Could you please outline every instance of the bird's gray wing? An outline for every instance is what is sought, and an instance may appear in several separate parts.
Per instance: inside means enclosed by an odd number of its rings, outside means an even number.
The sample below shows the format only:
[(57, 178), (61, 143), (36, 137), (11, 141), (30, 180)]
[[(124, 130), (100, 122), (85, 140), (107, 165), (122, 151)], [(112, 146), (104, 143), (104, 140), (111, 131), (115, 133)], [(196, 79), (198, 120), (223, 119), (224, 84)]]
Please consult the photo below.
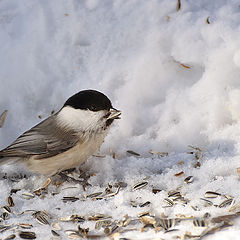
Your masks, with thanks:
[(9, 146), (1, 151), (0, 152), (0, 158), (25, 157), (36, 155), (40, 155), (36, 158), (39, 159), (54, 156), (58, 154), (66, 151), (72, 147), (76, 145), (76, 144), (80, 139), (78, 134), (70, 129), (65, 128), (62, 126), (56, 126), (56, 115), (53, 115), (32, 128), (24, 133), (19, 137)]

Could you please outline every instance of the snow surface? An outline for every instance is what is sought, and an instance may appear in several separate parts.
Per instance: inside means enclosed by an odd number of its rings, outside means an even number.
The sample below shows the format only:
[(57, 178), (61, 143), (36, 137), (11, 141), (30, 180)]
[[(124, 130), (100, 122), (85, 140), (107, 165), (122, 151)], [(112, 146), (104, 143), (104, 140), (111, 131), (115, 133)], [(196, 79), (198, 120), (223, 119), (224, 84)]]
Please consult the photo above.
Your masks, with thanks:
[[(22, 188), (13, 197), (15, 204), (14, 210), (16, 214), (28, 209), (45, 210), (53, 216), (52, 223), (60, 216), (68, 216), (75, 213), (84, 216), (100, 213), (109, 214), (116, 220), (120, 220), (127, 214), (135, 219), (140, 212), (149, 210), (151, 214), (159, 217), (162, 213), (172, 218), (181, 213), (201, 217), (207, 212), (213, 217), (228, 214), (231, 206), (220, 208), (213, 206), (207, 207), (201, 199), (206, 191), (214, 191), (232, 196), (237, 204), (240, 200), (239, 176), (236, 169), (240, 166), (240, 79), (240, 6), (237, 0), (181, 0), (181, 7), (177, 12), (177, 0), (131, 0), (127, 1), (93, 0), (80, 1), (46, 0), (37, 1), (27, 0), (0, 0), (0, 7), (0, 97), (0, 113), (7, 109), (8, 113), (5, 124), (0, 130), (0, 147), (4, 148), (23, 132), (50, 115), (52, 110), (57, 111), (69, 96), (83, 89), (97, 89), (109, 96), (114, 106), (122, 111), (122, 119), (115, 123), (101, 149), (101, 154), (106, 154), (105, 158), (92, 157), (81, 168), (93, 174), (88, 181), (92, 185), (83, 192), (80, 185), (65, 183), (58, 188), (49, 185), (49, 193), (43, 199), (38, 197), (28, 200), (21, 198), (21, 192), (31, 192), (45, 182), (45, 176), (30, 175), (16, 183), (6, 179), (0, 181), (1, 196), (0, 205), (4, 207), (6, 198), (12, 188)], [(182, 236), (187, 230), (193, 234), (202, 232), (190, 222), (176, 225), (179, 230), (168, 233), (161, 231), (157, 233), (152, 229), (145, 232), (136, 231), (128, 232), (121, 236), (132, 239), (171, 239), (175, 236)], [(127, 187), (122, 187), (117, 195), (106, 200), (93, 201), (89, 200), (63, 203), (61, 199), (65, 196), (75, 196), (82, 197), (91, 193), (104, 190), (109, 182), (113, 184), (120, 181), (127, 183)], [(52, 227), (38, 224), (29, 214), (17, 215), (12, 214), (3, 224), (13, 224), (21, 222), (32, 223), (34, 227), (30, 231), (35, 231), (39, 239), (50, 239)], [(240, 227), (240, 219), (236, 218), (233, 225), (203, 239), (239, 239)], [(177, 204), (172, 207), (164, 208), (167, 191), (180, 189), (181, 194), (192, 201), (185, 206)], [(8, 165), (0, 168), (9, 175), (26, 172), (18, 166)], [(76, 223), (60, 223), (63, 229), (60, 233), (63, 240), (67, 238), (63, 230), (78, 228)], [(134, 191), (130, 190), (132, 186), (147, 177), (148, 187)], [(98, 231), (94, 229), (94, 223), (86, 220), (81, 226), (95, 233), (102, 233), (102, 229)], [(130, 200), (142, 203), (150, 200), (151, 204), (143, 208), (131, 206)], [(149, 154), (150, 149), (157, 152), (169, 152), (168, 156), (162, 157)], [(199, 147), (203, 155), (197, 161), (194, 149), (188, 145)], [(130, 156), (126, 154), (127, 149), (140, 153), (141, 157)], [(190, 175), (194, 176), (194, 181), (188, 185), (183, 180)], [(157, 195), (152, 193), (152, 187), (162, 189)], [(5, 231), (0, 238), (9, 236), (12, 231)], [(50, 191), (60, 191), (58, 195), (51, 196)], [(193, 167), (199, 160), (201, 167)], [(198, 206), (199, 211), (195, 211), (191, 206)], [(116, 160), (112, 156), (112, 151), (117, 154)], [(184, 175), (178, 176), (174, 175), (182, 171)], [(218, 201), (223, 201), (224, 197), (218, 197)], [(240, 210), (237, 206), (234, 213)], [(65, 189), (70, 186), (78, 187)]]

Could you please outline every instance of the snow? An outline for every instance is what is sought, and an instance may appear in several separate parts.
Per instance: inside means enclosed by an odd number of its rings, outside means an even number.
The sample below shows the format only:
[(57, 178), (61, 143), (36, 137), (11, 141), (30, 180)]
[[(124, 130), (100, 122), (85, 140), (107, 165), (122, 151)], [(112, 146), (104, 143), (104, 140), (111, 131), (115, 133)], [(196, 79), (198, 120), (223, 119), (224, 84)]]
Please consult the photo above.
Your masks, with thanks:
[[(58, 111), (69, 96), (83, 89), (96, 89), (106, 94), (112, 101), (114, 107), (122, 111), (122, 119), (115, 122), (100, 151), (106, 158), (91, 157), (81, 168), (92, 176), (88, 180), (91, 185), (84, 192), (79, 184), (65, 183), (58, 187), (53, 184), (48, 187), (48, 194), (43, 198), (37, 196), (28, 200), (22, 198), (22, 192), (32, 192), (46, 182), (46, 177), (33, 175), (19, 165), (9, 165), (1, 166), (1, 177), (5, 171), (10, 176), (16, 174), (27, 174), (27, 178), (14, 182), (9, 179), (0, 179), (1, 197), (0, 206), (6, 205), (6, 198), (13, 187), (23, 189), (12, 196), (16, 205), (9, 219), (0, 224), (31, 223), (39, 239), (50, 239), (52, 227), (45, 225), (41, 225), (29, 214), (16, 215), (28, 209), (45, 210), (52, 216), (51, 222), (57, 221), (58, 217), (74, 214), (88, 216), (100, 213), (110, 215), (118, 222), (127, 214), (135, 219), (140, 212), (147, 211), (158, 218), (163, 214), (173, 219), (177, 213), (202, 217), (207, 212), (211, 214), (211, 218), (239, 211), (240, 194), (238, 173), (240, 149), (240, 83), (239, 79), (240, 67), (240, 13), (239, 2), (234, 0), (207, 1), (181, 0), (181, 8), (177, 10), (177, 1), (157, 0), (102, 1), (96, 0), (77, 1), (47, 0), (36, 1), (26, 0), (0, 0), (0, 84), (0, 114), (7, 108), (8, 114), (4, 125), (0, 130), (0, 145), (1, 149), (7, 146), (23, 132), (50, 115), (53, 110)], [(154, 229), (144, 232), (136, 231), (127, 232), (119, 236), (133, 239), (171, 239), (175, 236), (182, 236), (187, 231), (197, 235), (204, 229), (194, 227), (190, 219), (176, 225), (177, 231), (166, 233), (162, 231), (155, 233)], [(91, 193), (102, 191), (110, 184), (114, 184), (121, 181), (127, 184), (114, 196), (105, 200), (90, 200), (63, 203), (63, 196), (74, 196), (82, 198)], [(214, 191), (232, 196), (235, 201), (231, 206), (221, 208), (214, 206), (206, 206), (202, 199), (206, 191)], [(237, 239), (240, 231), (240, 219), (234, 218), (233, 225), (213, 234), (204, 236), (204, 239)], [(165, 208), (168, 191), (177, 189), (191, 202), (184, 206), (180, 204)], [(61, 239), (68, 239), (63, 230), (77, 229), (77, 223), (62, 223)], [(103, 229), (95, 230), (93, 221), (86, 221), (80, 224), (83, 228), (90, 227), (91, 233), (102, 234)], [(148, 186), (132, 192), (132, 185), (142, 181), (148, 181)], [(147, 207), (131, 207), (130, 200), (138, 203), (151, 202)], [(151, 155), (148, 150), (159, 152), (168, 152), (167, 156)], [(209, 199), (217, 205), (227, 198), (220, 196), (215, 199)], [(3, 232), (0, 238), (5, 238), (18, 229)], [(140, 158), (126, 153), (129, 149), (141, 154)], [(183, 181), (188, 176), (194, 176), (194, 181), (188, 184)], [(153, 187), (163, 190), (156, 194), (151, 193)], [(229, 213), (230, 208), (236, 205), (235, 211)], [(199, 211), (195, 211), (191, 206), (198, 206)], [(194, 155), (202, 153), (199, 160)], [(201, 167), (193, 167), (199, 161)], [(190, 148), (189, 144), (202, 150)], [(51, 192), (60, 192), (52, 197)], [(118, 155), (113, 159), (113, 152)], [(182, 171), (182, 175), (174, 176)]]

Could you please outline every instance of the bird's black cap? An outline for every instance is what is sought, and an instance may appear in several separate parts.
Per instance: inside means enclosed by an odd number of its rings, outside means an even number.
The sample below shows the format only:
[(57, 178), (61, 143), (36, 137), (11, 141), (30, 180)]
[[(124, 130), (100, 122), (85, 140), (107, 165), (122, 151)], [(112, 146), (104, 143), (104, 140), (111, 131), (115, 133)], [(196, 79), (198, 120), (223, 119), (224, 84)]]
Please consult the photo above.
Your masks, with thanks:
[(76, 109), (88, 110), (86, 109), (88, 109), (92, 111), (107, 110), (108, 110), (113, 107), (112, 106), (111, 102), (107, 96), (100, 92), (95, 90), (83, 90), (70, 97), (65, 103), (63, 107), (68, 106), (70, 106)]

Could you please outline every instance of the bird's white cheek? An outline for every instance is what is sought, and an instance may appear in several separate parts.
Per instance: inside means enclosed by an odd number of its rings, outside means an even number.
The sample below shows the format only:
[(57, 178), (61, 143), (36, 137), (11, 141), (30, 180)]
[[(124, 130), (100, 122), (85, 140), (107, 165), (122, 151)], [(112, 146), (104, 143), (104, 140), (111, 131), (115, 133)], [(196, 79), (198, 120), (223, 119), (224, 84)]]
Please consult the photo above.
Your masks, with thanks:
[(95, 112), (87, 110), (74, 109), (74, 108), (67, 106), (66, 105), (57, 115), (57, 119), (58, 123), (66, 127), (73, 129), (77, 131), (92, 131), (96, 130), (100, 127), (103, 122), (102, 118), (104, 114), (102, 111)]

